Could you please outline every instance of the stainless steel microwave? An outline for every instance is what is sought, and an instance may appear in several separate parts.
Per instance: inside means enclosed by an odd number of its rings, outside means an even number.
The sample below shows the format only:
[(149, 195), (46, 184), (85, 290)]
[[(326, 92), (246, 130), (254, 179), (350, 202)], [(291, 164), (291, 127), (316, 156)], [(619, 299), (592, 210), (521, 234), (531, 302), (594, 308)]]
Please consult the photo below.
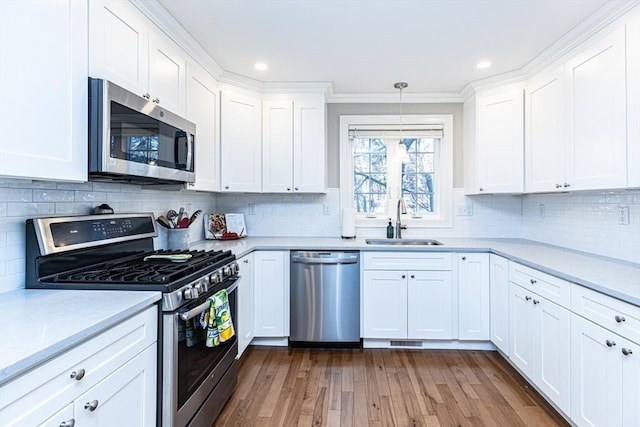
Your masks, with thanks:
[(149, 184), (160, 183), (182, 183), (195, 181), (195, 137), (196, 125), (163, 108), (156, 103), (129, 91), (106, 80), (89, 78), (89, 175), (91, 179)]

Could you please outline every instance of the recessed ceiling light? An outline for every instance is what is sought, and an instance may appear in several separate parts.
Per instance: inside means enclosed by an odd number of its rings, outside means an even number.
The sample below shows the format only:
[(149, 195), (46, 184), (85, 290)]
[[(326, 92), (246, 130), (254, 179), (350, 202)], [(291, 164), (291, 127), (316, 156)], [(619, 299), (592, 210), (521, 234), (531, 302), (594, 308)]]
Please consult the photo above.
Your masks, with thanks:
[(258, 62), (260, 63), (255, 63), (254, 66), (256, 70), (263, 71), (267, 70), (268, 66), (264, 63), (262, 63)]
[(491, 66), (491, 62), (489, 61), (481, 61), (477, 63), (476, 66), (477, 69), (485, 69), (490, 67)]

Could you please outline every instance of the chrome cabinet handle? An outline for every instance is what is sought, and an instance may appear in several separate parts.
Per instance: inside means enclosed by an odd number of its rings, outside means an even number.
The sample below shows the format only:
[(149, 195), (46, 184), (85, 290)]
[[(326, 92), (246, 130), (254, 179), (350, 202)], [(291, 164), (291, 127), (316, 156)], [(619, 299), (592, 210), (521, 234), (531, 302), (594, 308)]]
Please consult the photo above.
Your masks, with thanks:
[(538, 281), (534, 279), (530, 279), (530, 283), (532, 284), (536, 284), (537, 282)]
[(404, 278), (402, 279), (406, 278), (406, 275), (402, 275), (401, 278)]
[(570, 187), (571, 185), (568, 183), (564, 183), (563, 187), (564, 186), (566, 188)]
[(535, 305), (536, 305), (540, 303), (540, 301), (539, 300), (535, 300), (534, 298), (533, 303)]
[(616, 341), (606, 340), (606, 342), (605, 342), (608, 347), (612, 347), (616, 345)]
[(409, 277), (413, 279), (414, 277), (415, 279), (415, 274), (414, 276), (413, 274)]
[(287, 191), (291, 191), (291, 188), (289, 187), (287, 187)]
[(298, 187), (294, 187), (294, 190), (297, 191), (300, 189)]
[(93, 400), (93, 401), (85, 403), (84, 408), (90, 411), (95, 411), (98, 406), (99, 403), (98, 400)]
[(462, 256), (464, 257), (461, 257), (461, 260), (465, 261), (466, 260), (466, 256)]
[(562, 187), (562, 185), (560, 184), (555, 184), (555, 188), (557, 189)]
[(525, 296), (525, 300), (528, 301), (529, 301), (533, 298), (529, 296)]
[(74, 371), (70, 374), (70, 378), (74, 379), (78, 380), (76, 381), (82, 380), (86, 373), (84, 369), (79, 369), (78, 371)]
[(614, 318), (617, 323), (621, 323), (626, 321), (626, 318), (622, 316), (618, 315), (617, 314)]
[(64, 421), (60, 423), (60, 427), (74, 427), (75, 423), (75, 419), (69, 419), (71, 420)]
[(247, 259), (246, 259), (242, 261), (246, 264), (248, 264), (249, 260)]
[(229, 189), (229, 186), (227, 185), (223, 188), (228, 189)]
[(155, 98), (151, 101), (157, 104), (161, 103), (160, 102), (160, 99), (156, 97), (157, 98)]
[(628, 356), (632, 354), (633, 353), (631, 349), (622, 348), (621, 352), (626, 356)]
[(479, 188), (480, 193), (481, 192), (484, 191), (483, 188)]
[(150, 94), (148, 93), (146, 93), (142, 95), (142, 97), (148, 100), (150, 99)]

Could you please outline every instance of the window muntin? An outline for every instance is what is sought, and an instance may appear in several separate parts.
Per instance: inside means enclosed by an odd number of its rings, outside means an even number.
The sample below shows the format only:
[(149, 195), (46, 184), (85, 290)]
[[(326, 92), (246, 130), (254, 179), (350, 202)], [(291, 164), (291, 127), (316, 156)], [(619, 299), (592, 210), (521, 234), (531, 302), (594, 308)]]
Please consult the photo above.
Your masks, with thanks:
[[(402, 216), (402, 222), (412, 227), (452, 227), (453, 161), (452, 139), (453, 115), (414, 115), (405, 117), (404, 126), (399, 126), (399, 116), (340, 116), (340, 170), (341, 204), (343, 208), (356, 208), (356, 227), (374, 227), (386, 225), (387, 218), (395, 219), (397, 200), (402, 196), (407, 205), (408, 214)], [(406, 147), (410, 161), (404, 164), (397, 162), (401, 140)], [(374, 175), (386, 169), (386, 181)], [(386, 151), (380, 144), (386, 145)]]

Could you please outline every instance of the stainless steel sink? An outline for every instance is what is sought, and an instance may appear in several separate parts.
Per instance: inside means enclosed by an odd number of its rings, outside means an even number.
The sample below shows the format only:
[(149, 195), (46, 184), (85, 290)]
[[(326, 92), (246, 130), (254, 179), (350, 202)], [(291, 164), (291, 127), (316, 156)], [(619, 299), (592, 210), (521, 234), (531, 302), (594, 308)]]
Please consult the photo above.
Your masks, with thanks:
[(366, 239), (366, 243), (372, 245), (388, 245), (411, 246), (433, 246), (442, 245), (442, 243), (436, 240), (428, 239)]

